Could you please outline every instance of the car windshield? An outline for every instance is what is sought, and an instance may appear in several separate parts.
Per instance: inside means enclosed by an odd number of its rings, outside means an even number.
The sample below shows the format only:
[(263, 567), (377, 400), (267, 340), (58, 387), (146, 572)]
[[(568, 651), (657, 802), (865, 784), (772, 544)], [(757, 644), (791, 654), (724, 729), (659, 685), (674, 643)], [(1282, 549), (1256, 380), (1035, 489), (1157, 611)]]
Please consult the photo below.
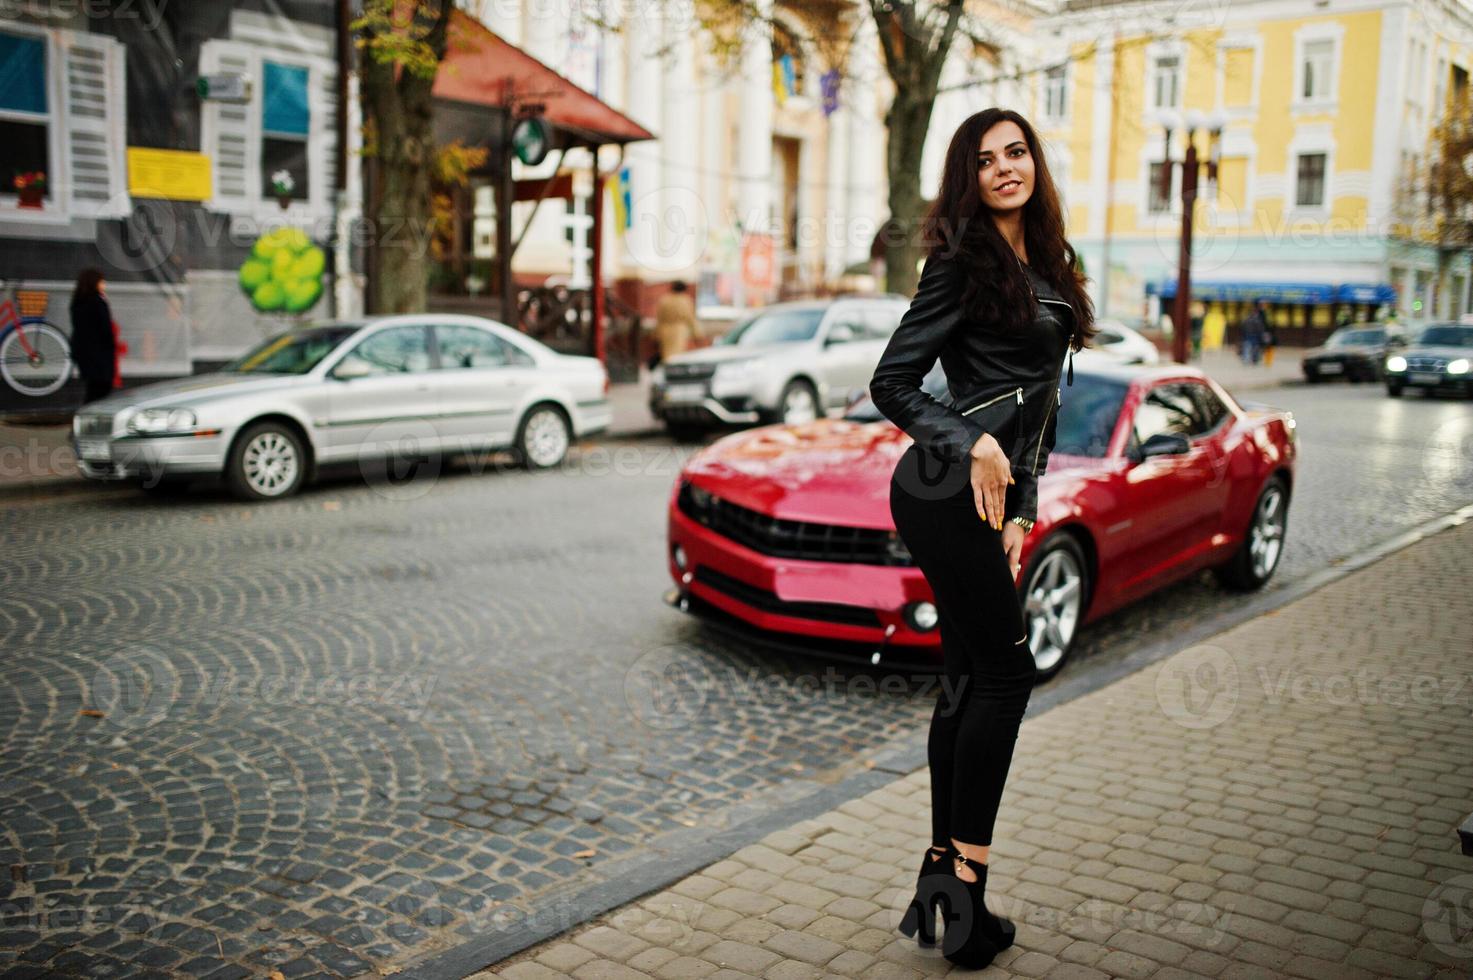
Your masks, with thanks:
[(1473, 327), (1454, 324), (1446, 324), (1432, 326), (1424, 329), (1417, 339), (1418, 345), (1431, 346), (1452, 346), (1456, 347), (1473, 346)]
[(735, 326), (718, 340), (717, 344), (749, 347), (806, 341), (815, 337), (824, 313), (823, 308), (805, 308), (801, 309), (777, 309), (764, 312)]
[[(1058, 417), (1054, 453), (1100, 458), (1104, 456), (1126, 395), (1127, 384), (1077, 372), (1074, 385), (1065, 387)], [(843, 418), (857, 422), (874, 422), (884, 418), (866, 393), (851, 405)], [(948, 395), (946, 379), (938, 364), (923, 380), (921, 388), (926, 394), (943, 401)]]
[(1328, 339), (1326, 346), (1335, 347), (1358, 345), (1377, 345), (1385, 342), (1385, 331), (1380, 329), (1357, 329), (1353, 330), (1339, 330)]
[(307, 373), (335, 349), (360, 329), (360, 324), (338, 324), (290, 331), (272, 337), (219, 369), (227, 373), (299, 375)]

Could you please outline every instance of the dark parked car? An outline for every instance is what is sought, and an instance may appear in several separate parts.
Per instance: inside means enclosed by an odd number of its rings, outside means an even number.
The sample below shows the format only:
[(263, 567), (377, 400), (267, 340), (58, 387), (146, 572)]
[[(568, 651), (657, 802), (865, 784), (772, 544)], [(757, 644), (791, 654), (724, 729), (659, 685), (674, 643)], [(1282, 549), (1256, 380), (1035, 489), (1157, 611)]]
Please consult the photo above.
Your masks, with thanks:
[(1302, 357), (1302, 369), (1307, 382), (1314, 383), (1327, 378), (1343, 377), (1352, 382), (1379, 380), (1382, 376), (1385, 359), (1388, 353), (1405, 346), (1407, 338), (1384, 324), (1357, 324), (1339, 328), (1328, 337), (1324, 345), (1307, 350)]
[(1405, 387), (1420, 387), (1427, 391), (1450, 390), (1466, 397), (1473, 396), (1473, 375), (1470, 371), (1470, 363), (1473, 359), (1473, 325), (1450, 322), (1431, 325), (1422, 330), (1408, 346), (1387, 358), (1385, 368), (1385, 380), (1389, 397), (1399, 397)]

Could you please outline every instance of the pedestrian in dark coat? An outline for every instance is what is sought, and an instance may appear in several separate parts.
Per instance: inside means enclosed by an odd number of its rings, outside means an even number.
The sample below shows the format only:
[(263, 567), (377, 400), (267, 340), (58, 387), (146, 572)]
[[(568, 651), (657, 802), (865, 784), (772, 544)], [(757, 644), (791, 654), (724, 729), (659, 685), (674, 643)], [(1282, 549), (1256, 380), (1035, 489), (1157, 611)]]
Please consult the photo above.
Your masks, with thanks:
[(117, 349), (110, 310), (105, 297), (105, 283), (100, 269), (87, 268), (79, 274), (70, 303), (72, 357), (85, 383), (84, 403), (100, 399), (112, 391), (116, 369)]

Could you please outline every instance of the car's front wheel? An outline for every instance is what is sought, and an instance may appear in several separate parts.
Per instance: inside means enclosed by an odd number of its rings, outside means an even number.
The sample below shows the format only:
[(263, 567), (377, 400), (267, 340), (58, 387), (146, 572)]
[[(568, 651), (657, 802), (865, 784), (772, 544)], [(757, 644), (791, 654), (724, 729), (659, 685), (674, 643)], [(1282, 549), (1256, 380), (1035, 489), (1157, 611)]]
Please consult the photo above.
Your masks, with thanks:
[(1401, 384), (1391, 383), (1387, 383), (1387, 393), (1389, 397), (1397, 398), (1402, 396), (1403, 387)]
[(1250, 591), (1260, 588), (1270, 578), (1280, 559), (1286, 534), (1289, 491), (1282, 477), (1274, 476), (1266, 483), (1259, 496), (1241, 545), (1230, 560), (1214, 570), (1220, 584), (1237, 591)]
[(242, 499), (255, 501), (281, 498), (292, 495), (300, 488), (306, 473), (306, 454), (301, 440), (294, 430), (280, 422), (264, 421), (249, 426), (236, 441), (227, 462), (226, 479), (231, 493)]
[(533, 407), (521, 421), (514, 444), (514, 451), (519, 463), (530, 469), (546, 469), (557, 465), (564, 460), (571, 444), (572, 432), (567, 418), (559, 407), (549, 404), (541, 404)]
[(817, 391), (811, 383), (802, 379), (793, 379), (786, 384), (780, 396), (777, 413), (778, 420), (785, 424), (804, 424), (815, 421), (821, 414)]
[(1045, 540), (1034, 553), (1022, 578), (1023, 583), (1020, 593), (1029, 647), (1035, 661), (1040, 682), (1054, 676), (1066, 662), (1085, 611), (1085, 601), (1089, 593), (1089, 574), (1084, 552), (1076, 539), (1067, 533), (1057, 533)]

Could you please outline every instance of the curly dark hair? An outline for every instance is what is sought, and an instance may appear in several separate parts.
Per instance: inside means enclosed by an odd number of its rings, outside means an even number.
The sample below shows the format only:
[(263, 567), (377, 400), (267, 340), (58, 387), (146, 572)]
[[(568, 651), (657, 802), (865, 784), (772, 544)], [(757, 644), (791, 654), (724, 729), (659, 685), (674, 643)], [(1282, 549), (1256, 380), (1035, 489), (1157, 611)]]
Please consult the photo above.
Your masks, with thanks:
[(1021, 129), (1035, 166), (1034, 190), (1023, 208), (1023, 227), (1029, 263), (1073, 308), (1075, 325), (1070, 347), (1081, 350), (1095, 334), (1093, 305), (1084, 288), (1085, 280), (1074, 249), (1065, 238), (1062, 208), (1035, 131), (1022, 114), (994, 106), (971, 115), (958, 127), (947, 149), (939, 190), (922, 223), (922, 239), (930, 256), (956, 257), (965, 271), (962, 305), (969, 316), (1021, 327), (1038, 315), (1034, 298), (1010, 245), (1001, 235), (980, 197), (977, 162), (982, 136), (1000, 122), (1011, 121)]

